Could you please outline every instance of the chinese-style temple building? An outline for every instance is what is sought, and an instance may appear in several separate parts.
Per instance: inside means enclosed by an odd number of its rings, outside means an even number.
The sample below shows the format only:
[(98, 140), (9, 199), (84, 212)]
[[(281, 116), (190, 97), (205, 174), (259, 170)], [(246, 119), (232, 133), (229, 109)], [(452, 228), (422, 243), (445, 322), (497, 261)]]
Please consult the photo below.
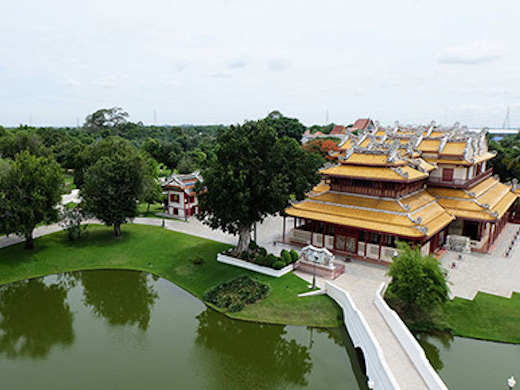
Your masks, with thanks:
[(396, 253), (395, 242), (401, 240), (420, 247), (423, 254), (434, 252), (444, 244), (448, 236), (468, 238), (472, 250), (487, 252), (496, 239), (507, 220), (516, 197), (512, 187), (501, 183), (492, 176), (492, 170), (487, 168), (487, 161), (496, 155), (488, 151), (485, 132), (475, 133), (461, 128), (441, 129), (434, 126), (415, 128), (380, 128), (376, 125), (373, 129), (354, 134), (347, 134), (341, 144), (335, 165), (322, 170), (323, 183), (315, 188), (304, 201), (292, 204), (286, 211), (286, 215), (294, 217), (294, 227), (287, 233), (284, 219), (284, 238), (296, 243), (329, 248), (337, 253), (389, 263)]
[(187, 218), (198, 213), (199, 208), (197, 194), (195, 191), (196, 184), (202, 181), (202, 177), (198, 171), (188, 174), (175, 174), (168, 178), (164, 184), (162, 185), (163, 191), (167, 196), (166, 214), (170, 215), (177, 218)]

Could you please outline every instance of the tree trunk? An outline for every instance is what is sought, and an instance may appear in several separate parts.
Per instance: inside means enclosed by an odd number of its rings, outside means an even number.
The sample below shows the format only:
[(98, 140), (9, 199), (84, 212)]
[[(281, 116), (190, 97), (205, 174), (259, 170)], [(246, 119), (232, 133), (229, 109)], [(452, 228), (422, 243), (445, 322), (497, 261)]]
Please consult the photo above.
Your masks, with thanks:
[(26, 250), (30, 250), (34, 249), (34, 242), (32, 234), (32, 230), (31, 232), (25, 234), (25, 248)]
[(114, 224), (114, 238), (119, 240), (120, 239), (122, 238), (121, 225), (122, 224)]
[(249, 250), (249, 245), (251, 237), (251, 227), (250, 225), (248, 226), (240, 226), (239, 229), (239, 241), (237, 246), (234, 251), (233, 251), (236, 256), (239, 256), (243, 251), (248, 250)]
[(148, 216), (150, 207), (150, 202), (148, 202), (146, 212), (146, 216)]

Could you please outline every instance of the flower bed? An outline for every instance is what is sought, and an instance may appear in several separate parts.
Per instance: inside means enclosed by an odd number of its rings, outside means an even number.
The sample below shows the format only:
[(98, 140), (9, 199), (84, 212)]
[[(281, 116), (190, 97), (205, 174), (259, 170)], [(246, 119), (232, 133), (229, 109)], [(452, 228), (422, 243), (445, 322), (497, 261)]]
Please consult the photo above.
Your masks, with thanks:
[(271, 253), (267, 253), (266, 249), (257, 245), (253, 240), (249, 246), (249, 250), (242, 252), (238, 258), (232, 255), (233, 251), (232, 249), (219, 255), (217, 259), (220, 262), (237, 266), (272, 276), (279, 277), (293, 270), (293, 265), (299, 258), (299, 254), (294, 250), (288, 251), (283, 249), (279, 257)]
[(247, 305), (252, 304), (267, 297), (269, 293), (270, 287), (252, 279), (248, 276), (242, 276), (225, 283), (223, 283), (206, 292), (203, 299), (213, 304), (219, 308), (226, 309), (230, 312), (237, 312), (242, 310)]

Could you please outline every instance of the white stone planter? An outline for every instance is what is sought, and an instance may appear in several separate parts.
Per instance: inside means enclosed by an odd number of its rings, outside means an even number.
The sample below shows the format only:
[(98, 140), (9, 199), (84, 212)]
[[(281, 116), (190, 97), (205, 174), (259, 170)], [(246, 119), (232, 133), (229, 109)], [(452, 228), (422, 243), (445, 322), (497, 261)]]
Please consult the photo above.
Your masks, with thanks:
[(217, 256), (217, 261), (223, 263), (235, 266), (253, 271), (278, 278), (292, 271), (293, 269), (293, 264), (288, 265), (280, 270), (276, 270), (272, 268), (258, 265), (253, 263), (222, 254), (219, 253)]

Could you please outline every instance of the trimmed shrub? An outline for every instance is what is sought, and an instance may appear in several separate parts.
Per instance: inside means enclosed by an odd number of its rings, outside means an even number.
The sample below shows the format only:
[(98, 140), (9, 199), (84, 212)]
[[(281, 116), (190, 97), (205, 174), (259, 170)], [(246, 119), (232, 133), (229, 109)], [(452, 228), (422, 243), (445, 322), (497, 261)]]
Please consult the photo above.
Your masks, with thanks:
[(299, 255), (297, 251), (293, 249), (290, 252), (291, 259), (291, 263), (295, 263), (299, 259)]
[(264, 247), (260, 247), (259, 249), (258, 247), (258, 253), (263, 256), (266, 257), (267, 255), (267, 251)]
[(266, 260), (265, 256), (259, 255), (258, 256), (255, 260), (255, 263), (259, 265), (265, 265), (266, 261)]
[(232, 312), (237, 312), (241, 311), (244, 307), (244, 303), (239, 302), (237, 303), (236, 303), (229, 305), (228, 310), (229, 312), (234, 313)]
[(199, 255), (197, 255), (190, 258), (190, 262), (194, 265), (202, 265), (204, 262), (204, 258), (201, 256)]
[(249, 252), (245, 251), (242, 251), (240, 255), (240, 258), (243, 260), (249, 260), (250, 255)]
[(273, 265), (278, 259), (274, 254), (268, 254), (266, 258), (266, 261), (265, 265), (272, 267)]
[(289, 252), (285, 249), (284, 248), (281, 252), (281, 256), (280, 257), (282, 258), (286, 265), (288, 265), (292, 263), (292, 258)]
[(249, 244), (249, 249), (253, 251), (256, 251), (259, 247), (258, 245), (255, 241), (251, 240)]
[(285, 267), (286, 265), (283, 261), (279, 260), (277, 260), (272, 266), (275, 270), (279, 270)]

